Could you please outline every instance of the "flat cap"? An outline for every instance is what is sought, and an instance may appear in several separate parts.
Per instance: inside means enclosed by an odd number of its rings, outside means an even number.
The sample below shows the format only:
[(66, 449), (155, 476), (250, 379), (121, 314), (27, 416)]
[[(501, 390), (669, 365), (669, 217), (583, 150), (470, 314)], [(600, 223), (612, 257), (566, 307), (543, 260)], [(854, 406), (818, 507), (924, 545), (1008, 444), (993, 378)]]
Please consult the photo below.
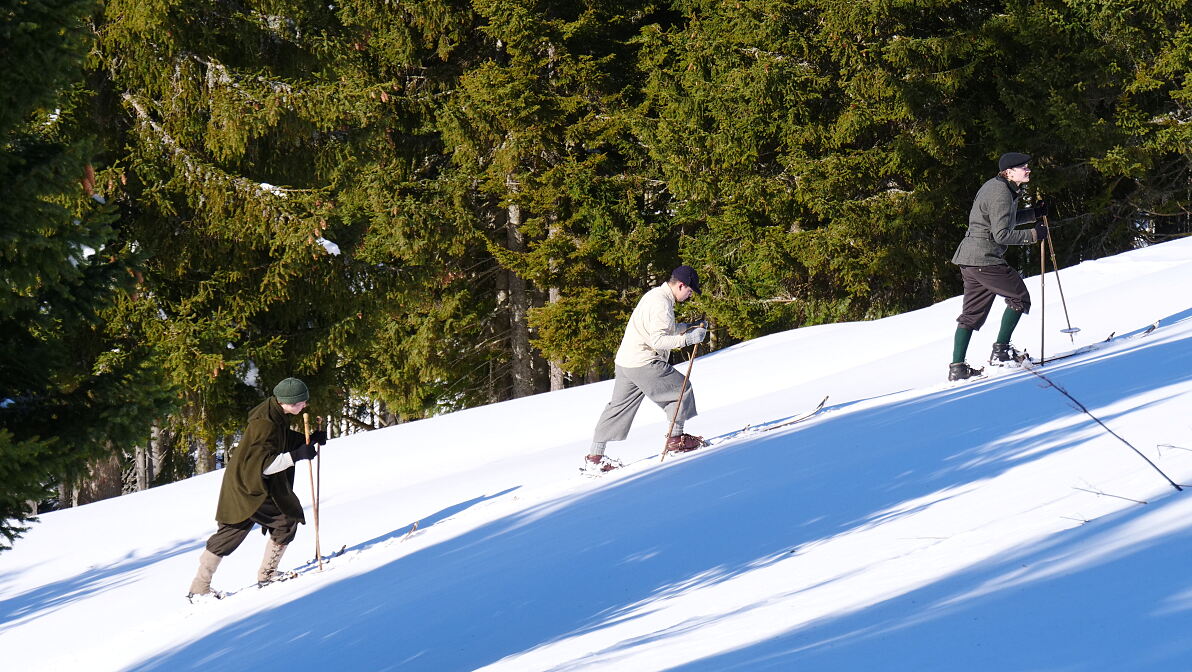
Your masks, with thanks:
[(999, 172), (1012, 168), (1020, 166), (1029, 162), (1033, 158), (1029, 155), (1024, 153), (1010, 152), (1002, 155), (999, 159)]

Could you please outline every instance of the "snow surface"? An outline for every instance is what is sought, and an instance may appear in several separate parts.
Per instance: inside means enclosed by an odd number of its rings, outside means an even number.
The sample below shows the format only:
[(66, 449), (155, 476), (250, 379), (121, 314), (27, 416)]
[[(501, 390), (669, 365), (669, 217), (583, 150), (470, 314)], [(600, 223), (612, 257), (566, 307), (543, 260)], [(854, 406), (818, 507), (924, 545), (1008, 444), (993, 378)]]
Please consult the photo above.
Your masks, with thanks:
[[(1181, 240), (1063, 270), (1069, 314), (1082, 331), (1069, 342), (1053, 274), (1046, 286), (1047, 353), (1055, 354), (1161, 322), (1150, 335), (1116, 341), (1041, 369), (1106, 424), (1104, 428), (1031, 371), (999, 371), (984, 381), (944, 383), (959, 298), (880, 321), (812, 327), (758, 339), (697, 359), (692, 379), (701, 413), (687, 428), (707, 438), (801, 414), (830, 394), (822, 414), (777, 431), (739, 435), (708, 449), (658, 462), (666, 418), (655, 406), (643, 406), (629, 440), (608, 446), (628, 467), (595, 480), (577, 473), (595, 421), (611, 392), (612, 381), (511, 401), (329, 442), (321, 461), (321, 540), (324, 553), (347, 547), (320, 572), (312, 568), (314, 529), (304, 526), (281, 566), (301, 569), (300, 578), (258, 590), (252, 581), (265, 541), (255, 532), (219, 569), (214, 583), (234, 595), (194, 606), (183, 598), (212, 523), (221, 472), (47, 516), (0, 558), (0, 666), (5, 670), (708, 670), (1192, 670), (1192, 571), (1192, 494), (1166, 482), (1192, 483), (1192, 421), (1187, 413), (1192, 380), (1192, 240)], [(1015, 343), (1039, 354), (1039, 306), (1018, 327)], [(969, 361), (980, 363), (993, 340), (1000, 302), (989, 326), (974, 337)], [(309, 476), (300, 464), (297, 492), (309, 503)], [(1038, 302), (1038, 277), (1027, 282)]]

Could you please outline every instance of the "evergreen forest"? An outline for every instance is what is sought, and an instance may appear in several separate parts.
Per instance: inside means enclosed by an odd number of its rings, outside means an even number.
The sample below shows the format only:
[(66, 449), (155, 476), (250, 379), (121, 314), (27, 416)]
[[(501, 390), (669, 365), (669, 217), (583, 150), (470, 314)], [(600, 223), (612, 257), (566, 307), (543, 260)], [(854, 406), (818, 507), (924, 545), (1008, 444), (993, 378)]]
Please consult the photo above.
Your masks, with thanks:
[[(337, 436), (609, 378), (626, 317), (639, 297), (682, 262), (697, 268), (704, 292), (681, 308), (680, 319), (704, 316), (711, 323), (711, 348), (806, 325), (873, 319), (921, 307), (960, 293), (959, 273), (949, 260), (964, 231), (973, 195), (1008, 150), (1033, 154), (1029, 201), (1046, 198), (1061, 267), (1192, 232), (1192, 7), (1179, 0), (322, 0), (0, 0), (0, 550), (11, 544), (39, 514), (216, 470), (252, 408), (285, 376), (298, 376), (312, 389), (311, 407)], [(1039, 273), (1038, 249), (1021, 247), (1008, 258), (1026, 274)]]

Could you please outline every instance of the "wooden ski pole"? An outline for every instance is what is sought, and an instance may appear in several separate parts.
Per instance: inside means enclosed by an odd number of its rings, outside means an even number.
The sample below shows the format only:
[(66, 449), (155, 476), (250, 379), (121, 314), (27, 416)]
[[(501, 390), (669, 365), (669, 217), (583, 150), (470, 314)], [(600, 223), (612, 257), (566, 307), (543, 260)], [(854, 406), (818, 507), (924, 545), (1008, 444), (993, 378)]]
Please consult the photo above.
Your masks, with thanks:
[(672, 432), (677, 420), (685, 394), (687, 385), (699, 347), (700, 343), (697, 342), (693, 347), (688, 368), (681, 385), (679, 398), (676, 404), (676, 408), (667, 432), (663, 450), (661, 455), (660, 462), (664, 460), (669, 448), (669, 440)]
[[(317, 492), (314, 479), (314, 467), (308, 460), (308, 472), (310, 479), (314, 523), (315, 539), (315, 552), (320, 572), (323, 568), (322, 564), (321, 551), (319, 539), (319, 524)], [(304, 433), (306, 443), (310, 444), (310, 425), (308, 413), (303, 413)]]

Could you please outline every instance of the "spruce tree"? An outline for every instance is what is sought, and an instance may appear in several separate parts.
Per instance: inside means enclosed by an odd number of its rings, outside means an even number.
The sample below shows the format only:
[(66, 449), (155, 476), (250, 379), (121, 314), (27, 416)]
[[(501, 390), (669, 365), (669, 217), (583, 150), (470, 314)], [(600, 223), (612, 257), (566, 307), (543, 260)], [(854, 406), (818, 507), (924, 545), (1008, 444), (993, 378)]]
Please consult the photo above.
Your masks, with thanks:
[(246, 410), (263, 398), (281, 377), (300, 376), (311, 386), (315, 412), (338, 408), (346, 395), (337, 383), (335, 352), (360, 311), (353, 301), (370, 285), (355, 256), (332, 254), (329, 239), (349, 246), (361, 225), (344, 214), (336, 199), (336, 180), (353, 178), (343, 170), (351, 158), (355, 130), (374, 118), (381, 103), (360, 76), (358, 37), (325, 2), (280, 2), (251, 7), (186, 1), (150, 3), (107, 2), (96, 70), (105, 81), (111, 124), (104, 130), (112, 168), (104, 175), (120, 187), (120, 203), (127, 211), (126, 239), (147, 257), (141, 298), (121, 315), (156, 354), (185, 407), (166, 423), (196, 455), (196, 470), (210, 469), (218, 444), (241, 427)]
[[(672, 28), (644, 32), (643, 69), (651, 74), (641, 121), (642, 134), (675, 201), (674, 216), (684, 231), (683, 255), (709, 276), (710, 295), (702, 302), (729, 333), (738, 339), (803, 324), (877, 317), (929, 304), (959, 291), (958, 275), (948, 260), (964, 231), (973, 193), (996, 172), (996, 157), (1007, 150), (1034, 154), (1035, 175), (1025, 205), (1042, 190), (1056, 207), (1059, 241), (1069, 260), (1122, 251), (1167, 221), (1183, 227), (1187, 200), (1186, 92), (1187, 10), (1182, 4), (1146, 3), (1131, 13), (1112, 3), (897, 3), (812, 1), (675, 4), (681, 15)], [(1031, 272), (1033, 248), (1013, 249), (1009, 261)]]
[(344, 325), (342, 347), (338, 350), (340, 382), (357, 394), (379, 402), (398, 419), (413, 419), (492, 400), (488, 373), (498, 359), (491, 332), (492, 297), (481, 289), (493, 266), (450, 171), (450, 150), (442, 143), (435, 120), (458, 83), (460, 74), (479, 60), (474, 15), (468, 3), (441, 1), (408, 4), (395, 9), (362, 2), (345, 4), (340, 17), (359, 37), (360, 79), (377, 105), (377, 115), (351, 133), (352, 149), (336, 180), (337, 198), (344, 219), (355, 223), (347, 254), (358, 258), (362, 274), (355, 284), (364, 290), (357, 299), (356, 322)]
[(73, 485), (86, 477), (90, 460), (118, 458), (148, 433), (142, 421), (169, 404), (152, 363), (137, 357), (137, 345), (106, 320), (107, 311), (128, 298), (134, 279), (135, 254), (120, 243), (117, 210), (105, 203), (91, 164), (95, 143), (86, 131), (89, 95), (84, 85), (83, 59), (93, 44), (88, 20), (97, 7), (92, 1), (34, 1), (9, 4), (0, 17), (0, 190), (0, 277), (4, 278), (0, 301), (0, 538), (0, 549), (12, 543), (59, 483)]
[[(462, 74), (457, 92), (449, 100), (440, 119), (445, 144), (453, 149), (455, 175), (498, 270), (488, 285), (495, 297), (508, 374), (501, 395), (520, 396), (563, 386), (565, 373), (578, 380), (595, 370), (611, 371), (611, 355), (620, 336), (605, 324), (617, 321), (638, 294), (656, 280), (659, 251), (675, 245), (664, 214), (664, 195), (655, 189), (644, 167), (647, 159), (630, 127), (629, 111), (638, 99), (640, 76), (635, 70), (638, 31), (655, 17), (658, 9), (646, 2), (569, 3), (487, 0), (474, 3), (488, 58)], [(587, 308), (586, 319), (574, 319)]]

